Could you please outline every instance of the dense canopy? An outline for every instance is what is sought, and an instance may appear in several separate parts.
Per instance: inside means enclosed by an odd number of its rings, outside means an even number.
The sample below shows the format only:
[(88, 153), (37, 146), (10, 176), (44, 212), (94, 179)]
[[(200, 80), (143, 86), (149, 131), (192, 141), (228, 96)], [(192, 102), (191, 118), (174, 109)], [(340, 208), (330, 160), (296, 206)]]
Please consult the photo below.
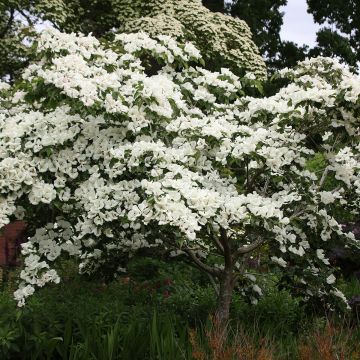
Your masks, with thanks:
[(97, 38), (103, 37), (112, 38), (116, 32), (133, 32), (144, 31), (154, 35), (169, 35), (181, 42), (191, 41), (201, 50), (208, 69), (219, 70), (222, 66), (230, 67), (235, 71), (250, 71), (260, 78), (264, 78), (266, 74), (266, 68), (257, 48), (252, 39), (252, 35), (248, 26), (244, 21), (219, 13), (214, 13), (203, 6), (199, 0), (111, 0), (101, 1), (97, 0), (85, 1), (73, 0), (69, 1), (57, 0), (29, 0), (19, 1), (6, 0), (0, 7), (0, 76), (14, 80), (33, 57), (33, 50), (29, 45), (36, 39), (35, 25), (46, 21), (59, 30), (70, 33), (79, 31), (86, 34), (92, 33)]
[(128, 257), (145, 250), (165, 249), (175, 256), (185, 256), (220, 282), (219, 317), (226, 320), (230, 301), (229, 294), (238, 280), (242, 281), (242, 292), (255, 302), (262, 291), (245, 265), (249, 254), (261, 246), (267, 251), (273, 264), (284, 269), (305, 299), (314, 296), (327, 300), (332, 294), (343, 299), (342, 293), (334, 286), (335, 279), (326, 256), (326, 249), (335, 241), (358, 247), (353, 234), (344, 232), (341, 222), (359, 214), (360, 183), (359, 106), (360, 83), (357, 77), (332, 60), (321, 58), (305, 61), (292, 70), (284, 69), (279, 76), (287, 78), (287, 84), (274, 96), (267, 98), (245, 96), (244, 90), (257, 84), (253, 72), (241, 78), (224, 68), (214, 73), (201, 67), (201, 53), (190, 43), (180, 44), (167, 35), (150, 36), (144, 33), (118, 34), (114, 41), (101, 43), (95, 37), (44, 31), (36, 47), (37, 61), (26, 69), (22, 80), (11, 86), (1, 83), (0, 118), (0, 226), (14, 219), (26, 219), (30, 225), (31, 238), (23, 246), (25, 267), (21, 274), (22, 283), (15, 294), (20, 306), (37, 286), (60, 280), (56, 271), (56, 260), (64, 254), (80, 258), (80, 273), (110, 273), (114, 276), (123, 271)]

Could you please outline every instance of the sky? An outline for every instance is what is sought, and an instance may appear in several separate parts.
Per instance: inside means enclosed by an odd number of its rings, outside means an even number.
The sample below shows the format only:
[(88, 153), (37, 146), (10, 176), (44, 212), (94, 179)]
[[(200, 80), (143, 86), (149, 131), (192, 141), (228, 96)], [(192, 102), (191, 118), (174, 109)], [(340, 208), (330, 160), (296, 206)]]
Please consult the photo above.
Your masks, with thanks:
[(314, 23), (312, 15), (307, 13), (307, 7), (306, 0), (288, 0), (288, 4), (281, 9), (284, 13), (283, 24), (280, 35), (283, 40), (287, 40), (292, 41), (301, 45), (305, 44), (312, 46), (316, 43), (316, 33), (320, 26)]

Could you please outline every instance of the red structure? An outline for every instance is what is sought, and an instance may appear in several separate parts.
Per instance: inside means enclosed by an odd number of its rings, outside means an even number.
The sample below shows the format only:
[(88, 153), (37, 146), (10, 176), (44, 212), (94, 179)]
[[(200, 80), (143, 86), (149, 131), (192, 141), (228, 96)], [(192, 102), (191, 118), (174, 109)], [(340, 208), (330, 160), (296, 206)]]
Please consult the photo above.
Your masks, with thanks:
[(14, 221), (1, 229), (0, 234), (0, 266), (15, 266), (19, 265), (20, 244), (26, 240), (26, 230), (27, 224), (23, 221)]

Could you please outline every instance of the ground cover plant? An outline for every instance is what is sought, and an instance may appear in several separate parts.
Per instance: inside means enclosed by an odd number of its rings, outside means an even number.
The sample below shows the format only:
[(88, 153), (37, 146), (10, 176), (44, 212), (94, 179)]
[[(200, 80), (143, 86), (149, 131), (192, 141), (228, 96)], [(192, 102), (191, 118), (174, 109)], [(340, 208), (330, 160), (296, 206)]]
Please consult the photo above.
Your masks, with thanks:
[(27, 220), (30, 240), (23, 244), (24, 268), (20, 275), (21, 283), (14, 296), (22, 307), (26, 298), (48, 282), (60, 282), (55, 264), (64, 255), (80, 259), (79, 273), (90, 275), (96, 273), (110, 280), (125, 272), (129, 258), (147, 253), (155, 256), (164, 251), (170, 255), (185, 258), (207, 274), (215, 286), (217, 295), (216, 319), (223, 325), (227, 322), (234, 287), (254, 304), (263, 293), (248, 264), (250, 254), (261, 249), (266, 252), (272, 264), (282, 270), (281, 284), (306, 301), (314, 298), (331, 308), (339, 301), (347, 305), (345, 296), (335, 285), (335, 277), (325, 252), (335, 243), (355, 248), (359, 245), (352, 232), (345, 231), (341, 224), (358, 217), (360, 188), (359, 101), (359, 78), (331, 59), (321, 58), (304, 61), (294, 69), (285, 69), (278, 75), (286, 80), (284, 86), (272, 97), (248, 96), (249, 88), (261, 88), (254, 75), (248, 72), (242, 80), (227, 69), (216, 72), (204, 70), (200, 52), (190, 43), (180, 44), (167, 35), (150, 36), (144, 33), (118, 34), (113, 41), (100, 43), (95, 37), (63, 33), (49, 28), (34, 45), (38, 60), (26, 69), (22, 78), (12, 86), (2, 83), (0, 124), (1, 150), (1, 183), (0, 224), (4, 225), (14, 218)]
[[(63, 280), (61, 284), (47, 287), (30, 298), (26, 307), (18, 308), (13, 298), (11, 286), (16, 287), (16, 282), (4, 284), (0, 298), (0, 354), (2, 359), (157, 359), (246, 359), (250, 360), (271, 359), (338, 359), (345, 353), (344, 359), (357, 359), (360, 334), (356, 319), (351, 320), (348, 313), (338, 312), (337, 316), (326, 319), (323, 314), (312, 313), (286, 291), (278, 292), (270, 274), (266, 281), (268, 289), (256, 307), (235, 293), (228, 333), (224, 336), (221, 329), (207, 318), (207, 314), (215, 307), (214, 290), (196, 270), (177, 262), (143, 259), (130, 264), (127, 276), (106, 285), (100, 280), (86, 280), (75, 273), (76, 267), (68, 261), (61, 271)], [(341, 286), (345, 294), (350, 295), (360, 284), (354, 280)], [(142, 270), (145, 261), (154, 270), (146, 276)]]

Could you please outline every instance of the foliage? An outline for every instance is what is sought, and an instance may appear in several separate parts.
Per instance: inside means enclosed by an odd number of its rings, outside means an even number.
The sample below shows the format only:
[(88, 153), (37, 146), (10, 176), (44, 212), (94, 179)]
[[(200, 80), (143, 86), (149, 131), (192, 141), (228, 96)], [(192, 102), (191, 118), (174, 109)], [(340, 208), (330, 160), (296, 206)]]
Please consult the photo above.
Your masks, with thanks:
[(354, 1), (345, 2), (337, 0), (307, 0), (308, 12), (312, 14), (315, 22), (324, 26), (317, 33), (317, 44), (311, 48), (307, 45), (286, 41), (280, 39), (280, 30), (283, 23), (284, 12), (279, 11), (281, 7), (287, 5), (287, 0), (236, 0), (228, 2), (226, 7), (223, 0), (203, 0), (203, 4), (211, 10), (230, 14), (245, 21), (249, 26), (253, 34), (253, 39), (265, 59), (269, 72), (273, 72), (277, 69), (294, 66), (298, 61), (302, 61), (307, 57), (324, 56), (337, 58), (357, 71), (358, 69), (360, 36), (359, 15), (360, 8), (358, 2)]
[[(218, 354), (227, 348), (229, 353), (236, 351), (246, 358), (254, 359), (255, 353), (270, 352), (275, 359), (298, 359), (298, 352), (301, 360), (316, 359), (319, 351), (337, 351), (342, 348), (354, 352), (359, 342), (360, 334), (358, 326), (349, 327), (346, 321), (333, 319), (328, 321), (322, 317), (309, 317), (309, 313), (285, 291), (277, 292), (270, 279), (274, 275), (269, 274), (269, 289), (256, 307), (245, 302), (236, 295), (226, 341), (218, 336), (223, 330), (197, 312), (196, 299), (187, 296), (188, 289), (183, 284), (188, 284), (190, 289), (198, 285), (197, 273), (178, 263), (158, 262), (159, 274), (143, 281), (124, 281), (126, 277), (105, 286), (98, 280), (86, 281), (68, 270), (70, 263), (64, 264), (63, 277), (68, 276), (67, 281), (58, 286), (48, 287), (36, 293), (29, 301), (25, 308), (18, 310), (10, 292), (0, 293), (0, 355), (2, 359), (43, 359), (49, 357), (53, 359), (110, 359), (112, 354), (114, 359), (130, 360), (143, 359), (194, 359), (210, 351)], [(175, 276), (173, 290), (169, 297), (155, 298), (141, 296), (133, 290), (149, 280), (158, 281), (162, 280), (162, 275), (169, 277)], [(207, 286), (199, 287), (199, 294), (204, 297), (208, 291)], [(188, 309), (193, 318), (184, 319), (184, 309)], [(133, 259), (136, 263), (131, 269), (139, 269), (141, 260)], [(359, 283), (352, 282), (345, 285), (350, 289), (354, 286), (359, 287)], [(136, 271), (128, 275), (132, 278), (136, 275)], [(305, 357), (304, 353), (311, 353), (312, 357)], [(188, 300), (179, 303), (183, 296)], [(323, 346), (316, 346), (317, 342)]]
[(314, 17), (315, 21), (320, 24), (326, 24), (326, 26), (320, 29), (317, 34), (317, 45), (312, 51), (315, 55), (320, 53), (326, 56), (332, 55), (340, 58), (342, 61), (357, 69), (360, 58), (359, 52), (360, 48), (360, 5), (358, 1), (349, 1), (345, 2), (337, 0), (307, 0), (309, 11)]
[(234, 359), (251, 360), (274, 360), (273, 351), (269, 345), (264, 341), (260, 341), (259, 345), (252, 339), (248, 338), (248, 336), (239, 330), (230, 332), (215, 321), (211, 322), (205, 330), (205, 334), (199, 342), (198, 335), (195, 331), (190, 331), (190, 341), (193, 348), (192, 353), (193, 360), (230, 360)]
[[(112, 38), (115, 32), (130, 32), (145, 31), (155, 35), (163, 34), (170, 35), (179, 41), (183, 42), (191, 40), (202, 52), (208, 68), (219, 70), (223, 66), (231, 67), (236, 71), (243, 73), (249, 71), (254, 73), (260, 78), (264, 78), (266, 74), (265, 64), (259, 54), (257, 48), (251, 39), (252, 35), (248, 27), (243, 21), (220, 14), (214, 14), (201, 5), (198, 0), (153, 0), (149, 1), (111, 0), (101, 1), (97, 0), (85, 1), (73, 0), (69, 1), (57, 0), (30, 0), (18, 1), (6, 0), (0, 7), (0, 12), (3, 16), (0, 25), (0, 39), (2, 39), (0, 49), (0, 78), (16, 79), (21, 71), (31, 60), (33, 56), (33, 50), (29, 45), (37, 38), (34, 29), (45, 20), (56, 28), (66, 32), (81, 32), (87, 34), (91, 33), (98, 38), (103, 37)], [(23, 41), (26, 34), (28, 39)]]
[[(282, 42), (280, 36), (280, 30), (283, 23), (283, 14), (279, 9), (286, 4), (288, 0), (235, 0), (230, 6), (230, 12), (232, 16), (237, 17), (245, 21), (249, 26), (253, 34), (254, 41), (259, 48), (260, 52), (266, 59), (269, 69), (273, 69), (280, 52), (282, 54), (281, 49), (285, 48), (286, 43)], [(282, 63), (278, 68), (282, 68), (288, 65)], [(296, 62), (290, 65), (295, 65)]]
[[(6, 75), (11, 82), (20, 75), (19, 74), (32, 58), (31, 50), (27, 42), (30, 37), (34, 36), (34, 32), (30, 25), (22, 15), (23, 11), (26, 11), (25, 1), (9, 1), (2, 1), (0, 4), (0, 79), (3, 79)], [(17, 6), (21, 6), (21, 12), (17, 11)]]
[(225, 12), (225, 2), (222, 0), (202, 0), (202, 3), (205, 7), (214, 12), (218, 12), (223, 13)]
[[(48, 324), (45, 317), (39, 317), (37, 313), (23, 313), (19, 315), (17, 320), (7, 321), (6, 325), (1, 321), (0, 346), (0, 353), (3, 359), (40, 359), (47, 358), (51, 359), (105, 359), (179, 359), (190, 358), (186, 355), (191, 350), (187, 341), (187, 329), (169, 313), (165, 316), (154, 313), (151, 315), (128, 308), (127, 312), (114, 313), (110, 314), (106, 312), (102, 303), (98, 300), (96, 304), (101, 306), (101, 310), (97, 309), (96, 317), (92, 318), (81, 310), (82, 317), (76, 316), (75, 318), (69, 313), (61, 314), (57, 312), (58, 318), (49, 312)], [(71, 305), (80, 306), (77, 299), (73, 297)], [(112, 303), (107, 303), (108, 309), (114, 302), (114, 298)], [(118, 316), (113, 320), (108, 315)], [(41, 312), (36, 306), (35, 310)], [(93, 306), (92, 310), (96, 311)]]
[[(332, 295), (344, 300), (342, 293), (334, 287), (335, 279), (324, 251), (335, 242), (345, 241), (348, 246), (359, 246), (353, 234), (345, 232), (340, 225), (344, 214), (356, 215), (359, 211), (359, 83), (356, 77), (331, 60), (323, 58), (303, 62), (294, 70), (284, 70), (280, 75), (289, 79), (289, 84), (270, 98), (243, 97), (242, 83), (258, 85), (251, 73), (242, 80), (225, 68), (215, 73), (193, 65), (201, 62), (200, 52), (191, 44), (178, 44), (168, 36), (150, 37), (145, 34), (119, 34), (114, 41), (102, 44), (91, 36), (67, 35), (51, 29), (43, 33), (37, 46), (39, 62), (28, 67), (21, 82), (12, 87), (2, 85), (3, 91), (0, 135), (3, 140), (1, 156), (2, 192), (0, 222), (5, 225), (13, 217), (26, 219), (31, 226), (31, 239), (22, 246), (26, 265), (21, 274), (22, 283), (15, 295), (21, 306), (37, 286), (61, 281), (56, 271), (48, 265), (64, 253), (81, 259), (79, 269), (82, 274), (100, 273), (106, 276), (118, 276), (124, 269), (128, 258), (136, 254), (155, 253), (161, 249), (173, 256), (182, 255), (219, 282), (219, 306), (225, 319), (228, 315), (231, 292), (237, 281), (241, 280), (241, 292), (255, 303), (262, 292), (245, 265), (249, 254), (265, 243), (273, 264), (285, 269), (281, 284), (308, 298), (314, 296), (326, 303)], [(311, 167), (316, 158), (321, 158), (321, 166)]]
[(208, 68), (217, 71), (222, 67), (229, 67), (238, 73), (251, 72), (261, 79), (265, 78), (266, 72), (265, 65), (258, 52), (257, 48), (251, 39), (252, 35), (248, 26), (243, 21), (218, 13), (214, 14), (201, 5), (199, 0), (154, 0), (149, 4), (142, 1), (125, 0), (119, 1), (115, 8), (123, 24), (119, 31), (131, 32), (144, 31), (152, 35), (166, 34), (181, 42), (190, 40), (200, 50)]

